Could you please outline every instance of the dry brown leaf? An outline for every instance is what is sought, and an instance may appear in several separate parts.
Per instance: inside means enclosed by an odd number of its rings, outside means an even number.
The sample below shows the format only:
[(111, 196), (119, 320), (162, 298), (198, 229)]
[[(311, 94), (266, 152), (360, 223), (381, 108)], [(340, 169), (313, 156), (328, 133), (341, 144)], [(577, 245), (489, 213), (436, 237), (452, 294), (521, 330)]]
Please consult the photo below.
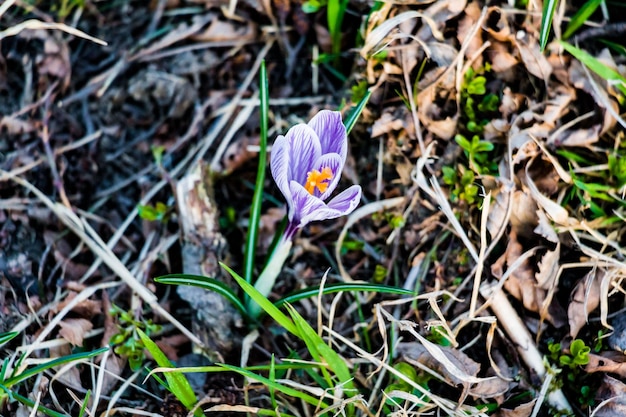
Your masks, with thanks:
[(604, 374), (601, 385), (596, 394), (596, 399), (599, 403), (598, 405), (591, 415), (595, 417), (622, 417), (626, 415), (626, 384), (620, 380)]
[[(79, 366), (65, 367), (64, 365), (60, 365), (54, 368), (57, 371), (64, 368), (64, 373), (60, 375), (59, 374), (55, 375), (55, 379), (60, 382), (72, 387), (82, 387)], [(67, 356), (72, 354), (72, 347), (68, 344), (64, 344), (60, 345), (52, 346), (49, 349), (50, 359), (61, 358), (59, 357)]]
[(502, 94), (501, 103), (498, 110), (500, 111), (504, 119), (508, 119), (512, 115), (518, 113), (520, 109), (526, 100), (525, 96), (521, 94), (513, 92), (510, 87), (506, 86), (503, 90)]
[[(504, 288), (515, 298), (522, 301), (526, 309), (537, 312), (544, 299), (543, 294), (544, 292), (536, 287), (535, 272), (530, 262), (526, 259), (517, 265), (514, 271), (511, 272), (504, 284)], [(513, 266), (524, 252), (522, 244), (518, 241), (516, 231), (512, 230), (509, 236), (509, 240), (505, 252), (491, 267), (492, 274), (498, 278), (503, 278), (506, 264), (507, 270)]]
[[(606, 83), (593, 73), (585, 71), (583, 64), (574, 59), (569, 67), (569, 78), (573, 86), (586, 92), (591, 95), (598, 106), (605, 109), (601, 133), (603, 133), (611, 129), (616, 123), (616, 117), (619, 113), (619, 107), (617, 102), (610, 95), (606, 88)], [(593, 78), (593, 83), (589, 77)]]
[[(464, 384), (463, 378), (453, 374), (441, 362), (434, 358), (432, 354), (423, 344), (416, 342), (407, 342), (405, 343), (399, 343), (396, 350), (403, 360), (410, 364), (414, 365), (418, 363), (430, 369), (434, 370), (446, 378), (446, 382), (452, 385)], [(475, 377), (481, 368), (479, 364), (457, 349), (446, 347), (438, 346), (439, 349), (447, 359), (462, 373), (470, 377)]]
[(392, 114), (388, 111), (384, 111), (382, 115), (375, 121), (372, 127), (372, 131), (371, 136), (375, 138), (384, 134), (399, 130), (404, 129), (404, 121)]
[[(529, 167), (532, 167), (532, 159), (526, 167), (524, 176), (525, 182), (528, 187), (531, 196), (537, 203), (554, 222), (560, 225), (570, 225), (570, 220), (569, 215), (566, 209), (556, 202), (547, 197), (541, 192), (531, 176)], [(558, 175), (552, 166), (554, 173), (554, 178), (548, 178), (540, 179), (542, 188), (547, 189), (558, 188)]]
[(600, 283), (606, 271), (602, 268), (595, 268), (585, 275), (577, 285), (573, 291), (572, 295), (572, 299), (568, 307), (568, 319), (570, 330), (570, 337), (575, 338), (582, 327), (587, 323), (588, 315), (600, 305)]
[(588, 146), (595, 143), (599, 140), (602, 126), (598, 124), (586, 129), (580, 129), (566, 130), (559, 132), (559, 134), (553, 136), (547, 141), (547, 145), (555, 147), (581, 147)]
[(60, 329), (58, 334), (74, 346), (83, 346), (84, 337), (86, 333), (93, 329), (93, 323), (88, 320), (80, 318), (66, 318), (59, 323)]
[(511, 28), (508, 21), (506, 19), (506, 15), (502, 13), (500, 9), (496, 7), (489, 8), (487, 20), (491, 24), (486, 29), (487, 33), (497, 41), (502, 43), (506, 42), (510, 42), (514, 37), (511, 31)]
[(537, 227), (533, 230), (535, 234), (539, 235), (548, 241), (556, 244), (560, 243), (557, 233), (547, 217), (543, 211), (537, 209), (537, 213), (536, 211), (538, 222)]
[(539, 221), (537, 213), (537, 204), (528, 193), (523, 190), (517, 190), (513, 192), (510, 223), (512, 228), (517, 236), (528, 238), (534, 235), (534, 231)]
[(539, 287), (548, 290), (553, 289), (556, 283), (555, 281), (558, 277), (557, 273), (560, 267), (560, 242), (554, 250), (548, 250), (543, 256), (538, 264), (538, 271), (535, 276)]
[(600, 372), (604, 372), (616, 374), (622, 378), (626, 378), (626, 356), (623, 352), (605, 351), (598, 355), (598, 354), (589, 353), (589, 363), (585, 366), (584, 370), (589, 373)]
[(511, 388), (511, 384), (510, 382), (498, 377), (494, 377), (488, 380), (479, 382), (471, 386), (469, 390), (470, 395), (487, 400), (491, 400), (495, 397), (501, 396), (507, 393)]
[[(397, 351), (405, 362), (412, 364), (418, 367), (421, 365), (434, 370), (446, 378), (446, 382), (452, 385), (457, 385), (462, 384), (468, 387), (469, 394), (480, 398), (492, 398), (496, 396), (504, 394), (510, 387), (510, 383), (498, 377), (476, 378), (480, 369), (480, 365), (460, 350), (449, 347), (436, 346), (437, 351), (433, 353), (432, 346), (430, 349), (422, 343), (412, 342), (400, 343), (397, 347)], [(443, 355), (438, 358), (437, 355)]]
[(206, 29), (192, 36), (195, 41), (206, 42), (240, 41), (250, 40), (255, 38), (256, 32), (254, 24), (251, 22), (245, 25), (231, 20), (226, 21), (215, 18)]
[[(465, 9), (463, 17), (459, 21), (457, 32), (457, 38), (460, 44), (464, 44), (468, 35), (473, 32), (473, 27), (479, 19), (481, 14), (481, 10), (477, 2), (470, 2)], [(469, 42), (465, 50), (465, 57), (469, 59), (473, 58), (478, 52), (483, 44), (482, 36), (474, 36)], [(478, 57), (473, 61), (472, 65), (476, 69), (483, 65), (483, 59), (482, 55), (478, 55)]]
[(515, 77), (512, 68), (519, 63), (519, 59), (512, 55), (508, 47), (502, 43), (495, 43), (485, 51), (490, 58), (491, 67), (494, 72), (508, 80)]
[(42, 30), (25, 31), (20, 33), (19, 37), (30, 39), (34, 38), (44, 41), (44, 46), (43, 55), (37, 56), (37, 68), (40, 75), (46, 74), (52, 76), (61, 80), (61, 87), (63, 91), (68, 88), (71, 78), (71, 66), (69, 48), (66, 41), (62, 39), (59, 32)]
[[(440, 101), (445, 102), (449, 100), (457, 100), (454, 96), (455, 92), (455, 84), (454, 76), (452, 71), (446, 71), (441, 78), (437, 76), (437, 81), (419, 92), (417, 99), (418, 111), (418, 116), (426, 130), (442, 139), (447, 140), (451, 139), (457, 131), (458, 111), (453, 115), (445, 114), (444, 110), (435, 102)], [(429, 74), (441, 74), (445, 69), (440, 67)], [(429, 78), (425, 76), (425, 81)]]
[(534, 39), (527, 43), (515, 38), (515, 44), (520, 52), (520, 56), (528, 72), (540, 79), (544, 80), (547, 83), (552, 72), (552, 68), (545, 56), (541, 51), (538, 43)]
[(494, 417), (529, 417), (532, 413), (533, 409), (535, 405), (536, 399), (534, 399), (527, 403), (522, 404), (513, 409), (507, 409), (503, 408), (498, 410), (494, 415)]
[[(449, 20), (457, 16), (466, 8), (467, 0), (440, 0), (435, 2), (424, 11), (424, 15), (431, 18), (435, 23), (439, 29), (442, 29)], [(434, 38), (439, 41), (443, 41), (443, 37), (440, 37), (440, 34), (434, 33), (429, 25), (423, 25), (417, 33), (417, 37), (422, 40), (428, 41)]]
[(16, 117), (8, 116), (0, 116), (0, 131), (4, 132), (9, 135), (19, 135), (36, 131), (37, 129), (37, 122), (30, 120), (23, 120)]
[[(98, 314), (102, 314), (102, 305), (100, 301), (96, 301), (87, 299), (79, 302), (71, 311), (82, 317), (86, 318), (90, 318)], [(72, 291), (70, 291), (63, 301), (59, 303), (56, 307), (51, 310), (51, 313), (55, 314), (60, 311), (76, 297), (77, 293)]]

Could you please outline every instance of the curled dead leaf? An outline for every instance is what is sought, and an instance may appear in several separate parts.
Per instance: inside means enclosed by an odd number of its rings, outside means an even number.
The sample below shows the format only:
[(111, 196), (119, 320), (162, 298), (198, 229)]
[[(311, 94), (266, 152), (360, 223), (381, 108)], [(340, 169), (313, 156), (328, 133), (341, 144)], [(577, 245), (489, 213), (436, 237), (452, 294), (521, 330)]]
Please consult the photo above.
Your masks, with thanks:
[(605, 274), (605, 270), (601, 268), (595, 268), (587, 273), (584, 278), (582, 278), (573, 291), (571, 301), (568, 307), (568, 320), (570, 328), (570, 337), (575, 338), (582, 327), (587, 323), (588, 315), (600, 305), (600, 281)]
[(596, 399), (599, 404), (593, 411), (591, 415), (595, 417), (622, 417), (626, 415), (626, 384), (622, 381), (604, 374), (602, 382), (596, 394)]
[(60, 329), (58, 334), (74, 346), (83, 346), (84, 337), (86, 333), (93, 329), (93, 324), (91, 321), (81, 318), (66, 318), (59, 323)]

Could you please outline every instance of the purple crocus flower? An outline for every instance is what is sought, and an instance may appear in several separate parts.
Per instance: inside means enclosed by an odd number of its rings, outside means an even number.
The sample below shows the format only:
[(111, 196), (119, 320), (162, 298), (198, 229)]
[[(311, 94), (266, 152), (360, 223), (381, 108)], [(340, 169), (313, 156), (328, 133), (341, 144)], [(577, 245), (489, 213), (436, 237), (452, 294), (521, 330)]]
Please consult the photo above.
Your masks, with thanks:
[(345, 163), (347, 152), (347, 133), (339, 112), (323, 110), (313, 117), (307, 125), (303, 123), (292, 127), (285, 136), (280, 136), (276, 139), (272, 148), (270, 165), (272, 176), (287, 201), (289, 223), (285, 232), (285, 238), (290, 239), (298, 229), (313, 221), (332, 219), (351, 213), (359, 203), (361, 195), (361, 186), (353, 185), (325, 203), (337, 186)]

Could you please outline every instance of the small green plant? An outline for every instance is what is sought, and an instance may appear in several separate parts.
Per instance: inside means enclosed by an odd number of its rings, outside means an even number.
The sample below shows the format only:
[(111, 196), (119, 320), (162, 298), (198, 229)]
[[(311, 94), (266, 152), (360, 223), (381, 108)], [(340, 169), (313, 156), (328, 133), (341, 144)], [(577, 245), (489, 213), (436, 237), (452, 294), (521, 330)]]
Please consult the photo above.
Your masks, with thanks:
[(491, 118), (498, 110), (500, 99), (496, 94), (492, 93), (487, 94), (486, 83), (487, 85), (487, 79), (484, 74), (490, 72), (490, 64), (486, 64), (477, 70), (470, 68), (465, 72), (461, 92), (461, 98), (462, 120), (467, 130), (472, 133), (482, 133)]
[(581, 367), (589, 363), (589, 354), (592, 348), (588, 346), (580, 339), (576, 339), (571, 342), (568, 352), (563, 351), (561, 343), (552, 342), (548, 344), (549, 358), (550, 362), (561, 368), (557, 374), (557, 385), (562, 386), (569, 391), (573, 391), (577, 396), (579, 403), (583, 406), (590, 406), (594, 404), (595, 391), (593, 391), (588, 383), (589, 375), (581, 371)]
[(126, 311), (115, 305), (112, 305), (109, 314), (116, 318), (118, 323), (118, 333), (112, 336), (109, 342), (114, 348), (114, 352), (119, 355), (128, 358), (130, 368), (134, 371), (139, 370), (145, 361), (144, 350), (145, 346), (140, 336), (140, 331), (150, 334), (160, 331), (161, 326), (152, 322), (152, 320), (139, 320), (135, 318), (132, 312)]
[(357, 103), (362, 100), (365, 96), (368, 90), (368, 82), (365, 80), (361, 80), (356, 84), (351, 87), (351, 100), (353, 103)]
[(471, 141), (461, 134), (457, 134), (454, 139), (464, 151), (465, 154), (468, 159), (470, 169), (478, 174), (488, 174), (497, 170), (497, 166), (494, 162), (489, 160), (489, 156), (488, 152), (492, 151), (495, 146), (491, 143), (486, 141), (482, 141), (478, 135), (473, 135)]
[(458, 165), (458, 170), (451, 167), (442, 166), (443, 179), (444, 183), (452, 187), (450, 196), (452, 202), (463, 201), (470, 205), (474, 204), (478, 195), (479, 188), (475, 183), (475, 173), (461, 165)]
[[(556, 151), (559, 155), (568, 160), (570, 164), (570, 174), (572, 178), (572, 186), (562, 202), (566, 205), (571, 204), (584, 211), (587, 216), (593, 219), (605, 218), (609, 223), (619, 221), (618, 217), (610, 215), (619, 207), (626, 208), (626, 202), (623, 198), (626, 187), (626, 149), (623, 145), (609, 151), (598, 152), (584, 157), (575, 152), (564, 150)], [(608, 169), (598, 170), (585, 169), (599, 165), (608, 166)], [(576, 163), (580, 168), (573, 166)]]
[(430, 333), (425, 337), (430, 341), (441, 346), (447, 347), (451, 345), (450, 339), (447, 335), (445, 330), (442, 326), (438, 325), (434, 325), (429, 327)]
[[(384, 415), (389, 415), (393, 413), (393, 409), (397, 407), (398, 404), (401, 404), (406, 400), (393, 397), (393, 392), (405, 392), (413, 395), (425, 403), (429, 401), (429, 398), (424, 394), (413, 387), (410, 383), (394, 374), (391, 374), (391, 382), (384, 391), (388, 397), (385, 402), (385, 411)], [(428, 383), (430, 379), (429, 375), (425, 373), (418, 373), (414, 366), (405, 362), (399, 362), (392, 367), (408, 379), (427, 390), (428, 390)]]
[(158, 221), (166, 224), (169, 220), (170, 210), (167, 205), (161, 202), (158, 202), (154, 205), (149, 204), (147, 205), (138, 205), (137, 208), (139, 216), (143, 219), (149, 221)]
[(571, 369), (579, 368), (578, 367), (589, 363), (589, 355), (591, 348), (585, 345), (584, 341), (579, 339), (575, 339), (570, 346), (570, 354), (563, 354), (559, 356), (559, 363), (563, 366), (567, 366)]
[(349, 0), (307, 0), (302, 5), (302, 10), (306, 13), (316, 13), (326, 6), (327, 19), (327, 23), (331, 39), (332, 50), (332, 54), (335, 60), (338, 58), (341, 51), (341, 29), (346, 10), (347, 10)]

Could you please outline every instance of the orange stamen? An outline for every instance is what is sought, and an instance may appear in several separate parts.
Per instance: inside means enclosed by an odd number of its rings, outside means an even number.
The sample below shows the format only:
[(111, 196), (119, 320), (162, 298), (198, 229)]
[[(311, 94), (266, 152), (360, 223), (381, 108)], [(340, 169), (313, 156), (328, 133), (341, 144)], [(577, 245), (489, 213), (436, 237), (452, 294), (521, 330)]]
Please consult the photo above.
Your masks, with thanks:
[(330, 181), (333, 177), (332, 170), (328, 167), (324, 167), (321, 172), (317, 170), (313, 170), (309, 172), (305, 184), (305, 188), (309, 193), (313, 195), (316, 187), (322, 193), (326, 191), (328, 187)]

